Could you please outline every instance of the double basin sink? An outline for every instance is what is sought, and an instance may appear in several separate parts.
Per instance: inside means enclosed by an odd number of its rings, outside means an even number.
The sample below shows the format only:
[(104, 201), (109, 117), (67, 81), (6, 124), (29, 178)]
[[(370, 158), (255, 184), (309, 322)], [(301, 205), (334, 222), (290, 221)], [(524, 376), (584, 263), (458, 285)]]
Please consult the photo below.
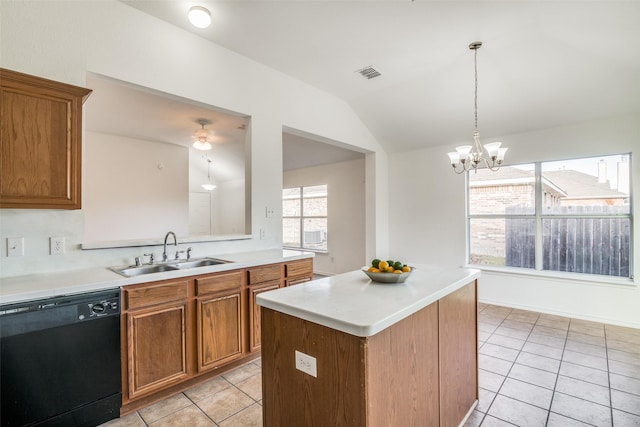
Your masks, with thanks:
[(206, 258), (201, 258), (186, 260), (179, 260), (155, 264), (148, 264), (137, 266), (132, 266), (110, 267), (109, 269), (117, 273), (126, 277), (133, 277), (141, 275), (162, 272), (180, 270), (210, 266), (229, 263), (230, 261), (223, 260), (215, 258), (205, 257)]

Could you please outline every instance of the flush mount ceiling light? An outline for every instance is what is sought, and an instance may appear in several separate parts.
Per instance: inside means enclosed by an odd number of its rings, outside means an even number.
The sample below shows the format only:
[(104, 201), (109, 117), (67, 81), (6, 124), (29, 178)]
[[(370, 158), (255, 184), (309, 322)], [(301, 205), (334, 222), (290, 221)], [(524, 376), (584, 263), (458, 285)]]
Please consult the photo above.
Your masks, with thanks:
[(478, 83), (477, 60), (477, 51), (482, 46), (482, 42), (476, 41), (469, 44), (469, 49), (474, 50), (474, 66), (475, 84), (474, 107), (474, 114), (475, 122), (473, 138), (473, 145), (456, 146), (456, 152), (452, 152), (448, 153), (452, 167), (458, 175), (472, 169), (476, 171), (480, 163), (484, 163), (489, 170), (498, 171), (508, 148), (501, 148), (501, 142), (494, 142), (483, 145), (489, 157), (484, 157), (482, 147), (479, 140), (478, 123), (478, 112), (477, 101)]
[(198, 119), (196, 122), (200, 124), (201, 128), (196, 130), (192, 138), (195, 139), (193, 147), (199, 150), (210, 150), (212, 147), (209, 140), (212, 140), (212, 134), (210, 130), (204, 128), (204, 126), (211, 123), (211, 121), (204, 119)]
[(207, 28), (211, 23), (211, 15), (208, 9), (204, 7), (200, 6), (194, 6), (190, 8), (188, 14), (188, 18), (192, 25), (198, 28)]
[(208, 163), (207, 168), (208, 166), (208, 174), (207, 172), (208, 179), (207, 183), (203, 184), (202, 183), (202, 188), (206, 190), (207, 191), (211, 191), (216, 188), (216, 185), (211, 183), (210, 171), (210, 167), (212, 162), (209, 158), (205, 158)]

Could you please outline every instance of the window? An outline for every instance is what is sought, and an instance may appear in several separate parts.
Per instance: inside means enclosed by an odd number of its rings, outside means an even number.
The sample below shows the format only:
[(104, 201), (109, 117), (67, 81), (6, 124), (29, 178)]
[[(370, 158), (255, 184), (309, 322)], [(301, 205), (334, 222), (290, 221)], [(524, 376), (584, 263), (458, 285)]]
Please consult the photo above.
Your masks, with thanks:
[(631, 277), (632, 223), (630, 176), (630, 154), (537, 163), (505, 167), (495, 172), (483, 169), (467, 174), (467, 208), (469, 264), (514, 267), (547, 271), (558, 271), (612, 276)]
[(283, 247), (306, 249), (318, 251), (327, 251), (327, 185), (320, 185), (289, 188), (283, 189)]

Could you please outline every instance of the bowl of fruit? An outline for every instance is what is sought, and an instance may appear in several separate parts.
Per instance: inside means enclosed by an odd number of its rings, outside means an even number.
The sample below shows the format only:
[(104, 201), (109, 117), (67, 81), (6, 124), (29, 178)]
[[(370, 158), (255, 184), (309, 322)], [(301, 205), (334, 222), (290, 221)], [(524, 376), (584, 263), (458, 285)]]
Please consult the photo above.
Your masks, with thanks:
[(362, 270), (372, 281), (382, 283), (402, 283), (410, 276), (414, 268), (407, 265), (400, 261), (373, 259), (371, 265), (371, 266)]

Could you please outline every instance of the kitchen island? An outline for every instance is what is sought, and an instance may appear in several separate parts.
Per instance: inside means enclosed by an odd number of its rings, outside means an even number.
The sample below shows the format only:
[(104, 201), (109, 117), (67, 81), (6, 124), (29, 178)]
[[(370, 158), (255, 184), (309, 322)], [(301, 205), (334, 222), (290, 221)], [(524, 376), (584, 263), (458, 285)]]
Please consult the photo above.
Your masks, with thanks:
[(286, 425), (307, 426), (459, 426), (478, 402), (477, 365), (477, 281), (480, 271), (469, 269), (446, 269), (418, 265), (405, 283), (387, 284), (373, 282), (360, 270), (260, 294), (256, 300), (261, 305), (262, 327), (263, 420), (265, 427)]

